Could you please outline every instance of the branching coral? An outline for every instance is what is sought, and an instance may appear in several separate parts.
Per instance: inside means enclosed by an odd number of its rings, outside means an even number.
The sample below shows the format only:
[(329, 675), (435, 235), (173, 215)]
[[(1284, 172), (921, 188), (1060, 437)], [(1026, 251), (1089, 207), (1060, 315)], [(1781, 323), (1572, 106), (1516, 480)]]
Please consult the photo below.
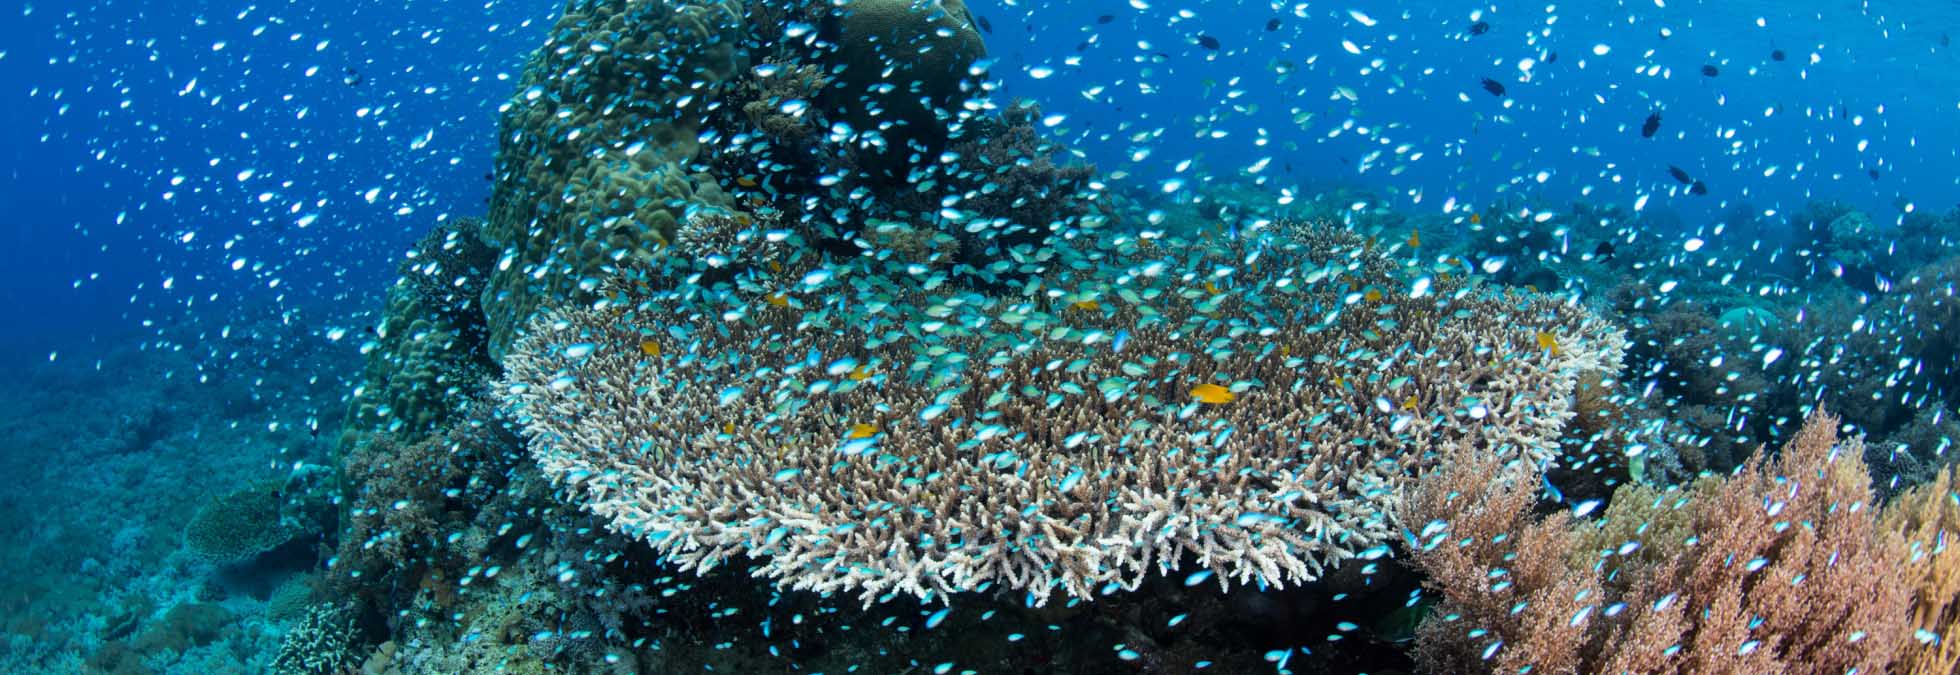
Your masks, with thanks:
[(994, 295), (944, 284), (943, 274), (882, 274), (870, 257), (826, 263), (775, 291), (683, 285), (672, 291), (624, 291), (594, 308), (544, 314), (506, 359), (509, 396), (547, 473), (573, 486), (584, 506), (688, 568), (705, 571), (739, 555), (763, 559), (756, 572), (795, 588), (857, 594), (866, 604), (900, 593), (929, 598), (994, 585), (1027, 592), (1039, 603), (1055, 590), (1085, 598), (1107, 583), (1133, 588), (1147, 573), (1191, 564), (1240, 583), (1296, 584), (1398, 537), (1397, 490), (1447, 446), (1548, 457), (1581, 374), (1616, 368), (1623, 344), (1618, 332), (1558, 299), (1401, 278), (1394, 262), (1355, 239), (1327, 233), (1340, 247), (1261, 239), (1219, 248), (1082, 234), (1081, 247), (1015, 250), (1026, 277), (1021, 295)]
[(355, 632), (352, 613), (342, 606), (323, 604), (316, 606), (297, 621), (288, 631), (271, 663), (271, 670), (278, 675), (338, 675), (347, 671), (355, 665), (352, 649)]
[(1960, 548), (1956, 548), (1956, 537), (1960, 537), (1960, 466), (1951, 465), (1935, 479), (1898, 496), (1883, 512), (1883, 528), (1903, 534), (1909, 548), (1903, 573), (1890, 580), (1909, 585), (1912, 594), (1910, 623), (1896, 672), (1905, 675), (1934, 675), (1960, 672)]
[(1445, 601), (1420, 632), (1419, 656), (1434, 672), (1804, 673), (1885, 672), (1905, 638), (1909, 590), (1897, 581), (1906, 561), (1900, 538), (1877, 520), (1858, 439), (1839, 443), (1836, 418), (1818, 413), (1772, 460), (1756, 455), (1733, 477), (1705, 477), (1684, 491), (1663, 491), (1639, 485), (1622, 488), (1600, 524), (1577, 522), (1563, 512), (1541, 520), (1530, 515), (1537, 477), (1531, 465), (1475, 456), (1452, 456), (1450, 467), (1414, 491), (1412, 513), (1427, 520), (1413, 559)]

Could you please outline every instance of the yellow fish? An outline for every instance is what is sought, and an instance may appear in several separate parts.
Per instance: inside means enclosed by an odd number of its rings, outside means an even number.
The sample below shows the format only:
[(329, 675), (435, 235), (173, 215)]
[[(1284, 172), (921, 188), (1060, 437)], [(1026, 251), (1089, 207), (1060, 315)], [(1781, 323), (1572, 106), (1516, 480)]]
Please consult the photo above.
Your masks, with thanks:
[(731, 435), (735, 432), (735, 426), (732, 422), (730, 423), (726, 423), (723, 429), (723, 433)]
[(852, 426), (847, 434), (846, 438), (852, 440), (868, 438), (873, 436), (877, 433), (877, 429), (874, 425), (865, 423), (859, 423)]
[(645, 356), (652, 357), (658, 357), (661, 353), (661, 348), (658, 342), (650, 340), (642, 340), (639, 345), (640, 350)]
[(1407, 240), (1407, 244), (1412, 248), (1421, 246), (1421, 243), (1418, 230), (1412, 230)]
[(1280, 355), (1283, 357), (1290, 357), (1290, 346), (1286, 345), (1282, 345), (1280, 349)]
[(767, 295), (764, 300), (769, 304), (778, 307), (787, 307), (789, 303), (786, 295), (782, 293)]
[(1085, 311), (1100, 311), (1101, 305), (1096, 300), (1081, 300), (1071, 304), (1072, 308)]
[(783, 267), (780, 262), (773, 260), (768, 261), (768, 266), (771, 272), (779, 273), (783, 271)]
[(1419, 402), (1417, 397), (1415, 395), (1411, 395), (1402, 402), (1401, 408), (1405, 410), (1413, 410), (1417, 408)]
[(1469, 216), (1469, 222), (1474, 225), (1477, 224), (1481, 224), (1481, 218), (1479, 214), (1474, 213)]
[(1369, 302), (1378, 302), (1383, 299), (1383, 295), (1378, 289), (1370, 288), (1364, 292), (1364, 299)]
[(857, 365), (846, 377), (852, 381), (862, 381), (868, 379), (872, 376), (872, 372), (866, 367), (862, 365)]
[(1539, 348), (1543, 350), (1549, 350), (1553, 356), (1559, 355), (1559, 345), (1555, 335), (1551, 333), (1543, 331), (1536, 332), (1536, 341)]
[(753, 188), (758, 186), (758, 183), (754, 179), (747, 176), (742, 176), (737, 179), (737, 184), (746, 188)]
[(1222, 404), (1229, 403), (1235, 400), (1235, 394), (1225, 387), (1210, 383), (1198, 384), (1189, 393), (1201, 403), (1212, 404)]
[(1220, 288), (1212, 281), (1207, 280), (1204, 285), (1205, 289), (1212, 294), (1217, 294), (1221, 292)]

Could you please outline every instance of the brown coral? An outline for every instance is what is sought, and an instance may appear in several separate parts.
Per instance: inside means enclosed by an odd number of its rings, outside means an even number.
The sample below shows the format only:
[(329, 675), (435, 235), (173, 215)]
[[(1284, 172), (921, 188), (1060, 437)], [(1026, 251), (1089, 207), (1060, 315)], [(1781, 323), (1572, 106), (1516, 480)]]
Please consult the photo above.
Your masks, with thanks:
[[(1536, 476), (1527, 464), (1500, 465), (1487, 457), (1466, 457), (1415, 491), (1413, 512), (1432, 520), (1414, 560), (1446, 602), (1422, 630), (1419, 656), (1439, 672), (1787, 673), (1885, 672), (1904, 638), (1908, 590), (1897, 582), (1905, 561), (1898, 536), (1877, 523), (1859, 441), (1837, 442), (1837, 418), (1815, 414), (1773, 461), (1756, 455), (1734, 477), (1706, 477), (1682, 492), (1635, 486), (1622, 488), (1601, 524), (1574, 523), (1564, 512), (1542, 520), (1529, 516)], [(1489, 480), (1501, 470), (1508, 480)]]
[(1910, 586), (1912, 594), (1910, 629), (1902, 643), (1900, 662), (1894, 672), (1906, 675), (1940, 675), (1960, 671), (1960, 549), (1955, 548), (1955, 538), (1960, 535), (1960, 466), (1950, 466), (1934, 480), (1903, 493), (1883, 510), (1883, 528), (1903, 535), (1909, 548), (1903, 573), (1894, 579)]

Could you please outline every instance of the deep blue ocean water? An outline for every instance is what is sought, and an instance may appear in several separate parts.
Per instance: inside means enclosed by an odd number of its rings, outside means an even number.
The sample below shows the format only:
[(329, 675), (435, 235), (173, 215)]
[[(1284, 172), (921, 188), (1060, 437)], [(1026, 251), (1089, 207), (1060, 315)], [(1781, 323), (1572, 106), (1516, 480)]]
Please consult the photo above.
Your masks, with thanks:
[[(0, 366), (10, 384), (0, 396), (0, 493), (12, 550), (0, 558), (8, 584), (0, 670), (57, 672), (139, 662), (138, 671), (264, 672), (294, 619), (267, 612), (278, 578), (221, 580), (180, 552), (184, 525), (207, 499), (259, 480), (284, 480), (309, 463), (332, 467), (349, 397), (362, 380), (363, 348), (406, 250), (427, 232), (454, 219), (484, 215), (493, 190), (499, 111), (563, 7), (549, 0), (25, 4), (8, 9), (0, 43), (0, 148), (9, 178), (0, 189)], [(1787, 265), (1807, 244), (1791, 232), (1816, 203), (1837, 202), (1870, 220), (1869, 256), (1895, 256), (1907, 214), (1943, 214), (1960, 203), (1960, 56), (1951, 44), (1960, 8), (1947, 3), (1811, 2), (1438, 3), (1050, 2), (971, 0), (989, 55), (978, 67), (999, 98), (1038, 102), (1041, 128), (1144, 213), (1213, 193), (1258, 194), (1271, 213), (1338, 191), (1453, 230), (1421, 234), (1470, 256), (1585, 203), (1620, 207), (1620, 231), (1659, 242), (1655, 260), (1691, 253), (1702, 267), (1742, 273), (1745, 296), (1757, 287), (1746, 271)], [(1789, 280), (1764, 302), (1769, 312), (1792, 316), (1845, 268), (1873, 308), (1918, 269), (1885, 269), (1841, 251), (1804, 258), (1815, 277)], [(224, 608), (205, 635), (125, 661), (99, 659), (105, 644), (134, 641), (189, 602)], [(1800, 344), (1766, 341), (1723, 360), (1681, 359), (1623, 376), (1636, 393), (1663, 370), (1706, 368), (1715, 378)], [(1865, 377), (1948, 371), (1953, 351), (1872, 353), (1894, 369)], [(1801, 420), (1731, 411), (1710, 428), (1749, 428), (1755, 441), (1786, 437)], [(1905, 401), (1915, 410), (1946, 410), (1940, 383), (1851, 399)], [(1919, 336), (1955, 329), (1930, 316), (1870, 329)], [(1945, 259), (1943, 232), (1904, 244), (1924, 263)], [(1946, 442), (1911, 448), (1921, 464), (1944, 465)], [(303, 574), (315, 562), (302, 544), (280, 571)], [(1658, 284), (1684, 276), (1631, 266), (1622, 272)], [(1567, 287), (1588, 299), (1608, 293), (1592, 278)], [(1640, 126), (1658, 113), (1659, 129), (1644, 138)], [(1576, 257), (1597, 241), (1566, 241)]]

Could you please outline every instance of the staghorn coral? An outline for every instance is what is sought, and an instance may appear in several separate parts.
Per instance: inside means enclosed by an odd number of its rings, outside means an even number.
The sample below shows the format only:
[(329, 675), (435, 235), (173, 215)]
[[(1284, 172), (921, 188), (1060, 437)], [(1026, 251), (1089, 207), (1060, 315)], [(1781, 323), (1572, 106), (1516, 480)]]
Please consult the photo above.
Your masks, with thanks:
[(1908, 589), (1895, 582), (1906, 561), (1899, 537), (1878, 522), (1858, 439), (1838, 443), (1836, 418), (1819, 412), (1771, 461), (1759, 453), (1732, 477), (1706, 476), (1684, 490), (1623, 486), (1600, 524), (1577, 522), (1564, 511), (1539, 520), (1530, 514), (1538, 477), (1531, 464), (1486, 456), (1452, 456), (1449, 467), (1415, 489), (1410, 513), (1428, 520), (1412, 558), (1445, 601), (1419, 631), (1418, 657), (1433, 672), (1804, 673), (1885, 672), (1905, 639)]
[(1894, 579), (1911, 586), (1912, 600), (1909, 628), (1901, 647), (1900, 661), (1893, 671), (1902, 675), (1941, 675), (1960, 671), (1960, 550), (1954, 549), (1954, 538), (1960, 535), (1960, 466), (1949, 465), (1937, 478), (1901, 494), (1883, 510), (1882, 528), (1903, 535), (1909, 547), (1903, 573)]
[(353, 613), (344, 607), (332, 604), (323, 604), (315, 606), (289, 628), (270, 665), (272, 672), (278, 675), (338, 675), (355, 666), (357, 662), (353, 654), (353, 646), (356, 636)]
[(584, 506), (689, 570), (706, 571), (743, 555), (758, 558), (755, 573), (799, 589), (856, 593), (866, 605), (901, 593), (928, 599), (996, 584), (1043, 602), (1056, 590), (1084, 599), (1105, 583), (1133, 588), (1151, 571), (1194, 565), (1239, 583), (1296, 584), (1397, 537), (1398, 490), (1448, 446), (1545, 458), (1568, 417), (1578, 376), (1616, 369), (1624, 342), (1617, 331), (1556, 298), (1467, 287), (1408, 288), (1392, 261), (1350, 236), (1320, 232), (1314, 245), (1273, 238), (1215, 247), (1083, 234), (1067, 247), (1017, 251), (1027, 277), (1024, 295), (993, 295), (893, 273), (864, 257), (826, 263), (780, 289), (688, 286), (660, 292), (658, 282), (622, 282), (612, 298), (589, 309), (546, 312), (506, 358), (506, 390), (546, 473), (568, 484)]

